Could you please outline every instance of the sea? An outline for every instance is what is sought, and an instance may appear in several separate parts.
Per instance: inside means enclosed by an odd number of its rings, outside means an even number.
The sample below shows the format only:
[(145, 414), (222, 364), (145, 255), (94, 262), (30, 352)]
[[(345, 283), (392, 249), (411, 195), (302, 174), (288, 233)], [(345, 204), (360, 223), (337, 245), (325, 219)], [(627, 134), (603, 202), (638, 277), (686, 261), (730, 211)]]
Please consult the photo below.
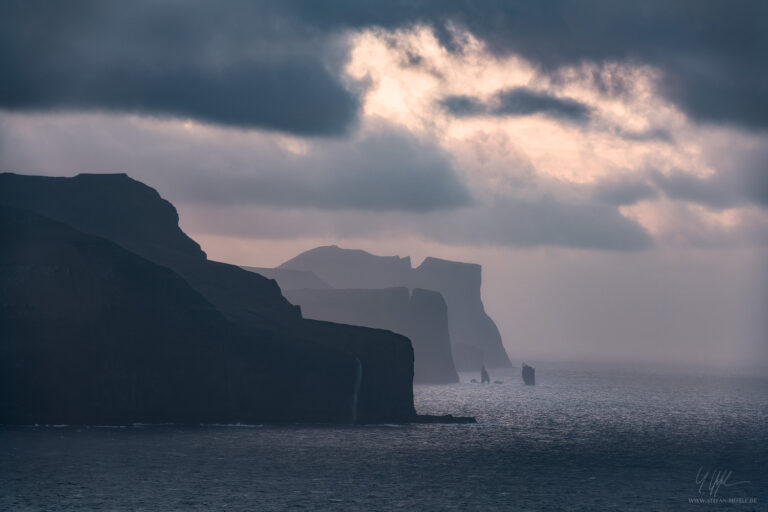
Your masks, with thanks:
[(461, 384), (414, 387), (415, 403), (419, 413), (476, 416), (478, 424), (288, 425), (177, 425), (0, 427), (0, 511), (269, 511), (296, 510), (367, 511), (371, 510), (588, 511), (768, 510), (768, 379), (765, 375), (552, 363), (538, 363), (535, 386), (524, 386), (518, 368), (491, 371), (491, 385), (470, 382), (480, 375), (461, 374)]

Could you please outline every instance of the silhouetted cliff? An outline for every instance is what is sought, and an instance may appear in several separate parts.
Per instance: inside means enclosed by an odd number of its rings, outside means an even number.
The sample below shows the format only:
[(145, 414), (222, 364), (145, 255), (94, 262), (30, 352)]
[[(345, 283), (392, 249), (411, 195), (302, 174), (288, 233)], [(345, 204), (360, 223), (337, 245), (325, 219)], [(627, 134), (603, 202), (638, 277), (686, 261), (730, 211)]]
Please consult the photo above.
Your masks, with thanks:
[[(175, 272), (216, 311), (237, 335), (235, 339), (241, 352), (237, 368), (246, 373), (249, 367), (261, 374), (254, 377), (261, 388), (270, 390), (274, 413), (271, 420), (339, 421), (339, 399), (336, 388), (340, 381), (344, 384), (344, 400), (349, 401), (355, 392), (359, 406), (353, 415), (347, 404), (346, 419), (356, 416), (358, 421), (405, 421), (414, 417), (412, 391), (413, 353), (408, 339), (388, 332), (302, 319), (299, 310), (283, 297), (275, 281), (231, 265), (207, 260), (200, 247), (180, 230), (176, 210), (152, 189), (123, 175), (82, 175), (72, 178), (51, 178), (0, 174), (0, 204), (28, 209), (66, 224), (82, 232), (107, 238), (124, 249)], [(135, 315), (153, 315), (157, 322), (163, 321), (161, 313), (149, 309), (137, 311)], [(104, 321), (103, 338), (123, 339), (107, 329), (111, 323)], [(75, 353), (78, 349), (76, 336), (63, 338)], [(327, 382), (324, 365), (339, 373)], [(311, 412), (290, 409), (311, 402)], [(304, 362), (307, 357), (317, 360), (312, 370)], [(276, 409), (283, 401), (289, 409)], [(43, 267), (33, 267), (36, 272), (44, 272)], [(50, 347), (48, 338), (41, 346)], [(388, 369), (385, 375), (381, 370), (384, 364)], [(151, 293), (152, 287), (147, 285), (145, 292)], [(86, 323), (97, 319), (87, 316)], [(140, 302), (140, 293), (132, 297)], [(271, 364), (277, 370), (267, 371)]]
[[(477, 264), (457, 262), (428, 257), (414, 270), (412, 279), (415, 284), (424, 288), (441, 291), (449, 307), (449, 325), (452, 341), (456, 344), (479, 348), (485, 365), (499, 367), (510, 367), (510, 362), (503, 346), (500, 334), (495, 323), (485, 312), (481, 297), (481, 266)], [(463, 361), (462, 369), (475, 370), (472, 361)]]
[(448, 383), (459, 382), (451, 353), (446, 304), (441, 295), (434, 291), (419, 289), (411, 291), (403, 287), (377, 289), (327, 289), (323, 290), (305, 289), (284, 291), (285, 295), (292, 303), (300, 306), (305, 317), (386, 329), (405, 335), (412, 341), (414, 353), (414, 383)]
[(274, 281), (231, 265), (209, 261), (199, 245), (186, 235), (178, 226), (178, 215), (174, 207), (153, 189), (123, 174), (80, 174), (72, 178), (30, 176), (5, 173), (0, 175), (0, 204), (12, 207), (24, 208), (65, 223), (84, 232), (102, 236), (139, 255), (176, 271), (228, 318), (262, 325), (288, 323), (298, 320), (300, 314), (281, 294), (279, 288)]
[(300, 254), (276, 268), (283, 269), (311, 271), (323, 281), (335, 288), (385, 288), (401, 286), (409, 287), (412, 271), (410, 257), (401, 258), (397, 256), (376, 256), (361, 250), (340, 248), (334, 245), (318, 247)]
[(272, 333), (239, 330), (173, 271), (138, 256), (104, 238), (85, 234), (63, 224), (24, 210), (0, 207), (0, 296), (0, 423), (21, 424), (109, 424), (175, 422), (350, 421), (354, 414), (352, 397), (357, 360), (343, 352), (296, 340), (278, 338)]
[(270, 279), (276, 280), (280, 288), (283, 292), (290, 290), (305, 289), (309, 288), (314, 289), (331, 289), (332, 287), (320, 279), (313, 273), (309, 271), (274, 268), (260, 267), (240, 266), (244, 269), (261, 275)]
[(505, 367), (511, 366), (494, 321), (485, 313), (481, 298), (481, 265), (428, 258), (417, 268), (412, 268), (409, 257), (381, 257), (359, 250), (342, 249), (336, 246), (326, 246), (309, 250), (282, 264), (277, 268), (311, 271), (323, 281), (336, 288), (376, 288), (400, 286), (433, 290), (441, 293), (447, 304), (450, 336), (453, 347), (453, 359), (458, 369), (478, 371), (483, 362), (488, 366)]

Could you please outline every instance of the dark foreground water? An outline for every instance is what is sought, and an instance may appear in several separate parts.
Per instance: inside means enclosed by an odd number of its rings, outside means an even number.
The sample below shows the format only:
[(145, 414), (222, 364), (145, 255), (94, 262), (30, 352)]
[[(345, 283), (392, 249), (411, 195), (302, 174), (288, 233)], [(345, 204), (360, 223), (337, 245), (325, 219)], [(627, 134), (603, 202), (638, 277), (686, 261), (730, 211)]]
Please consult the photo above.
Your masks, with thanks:
[(476, 415), (479, 425), (388, 425), (359, 427), (275, 426), (182, 428), (173, 426), (117, 428), (32, 427), (0, 429), (0, 510), (41, 510), (512, 510), (768, 510), (768, 380), (752, 377), (656, 374), (606, 368), (588, 370), (538, 365), (536, 387), (523, 386), (517, 369), (491, 373), (491, 378), (505, 383), (483, 386), (466, 382), (475, 375), (463, 375), (460, 385), (416, 387), (415, 394), (419, 413)]

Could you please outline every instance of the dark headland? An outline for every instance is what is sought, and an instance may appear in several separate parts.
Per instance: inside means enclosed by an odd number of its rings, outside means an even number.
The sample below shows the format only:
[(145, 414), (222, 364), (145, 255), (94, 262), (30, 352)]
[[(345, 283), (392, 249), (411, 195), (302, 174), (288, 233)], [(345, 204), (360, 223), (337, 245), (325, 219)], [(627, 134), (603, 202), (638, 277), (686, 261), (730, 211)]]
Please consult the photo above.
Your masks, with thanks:
[(414, 354), (409, 338), (390, 331), (303, 318), (300, 310), (286, 299), (275, 281), (235, 266), (209, 260), (199, 246), (179, 228), (176, 209), (151, 188), (124, 175), (79, 175), (70, 179), (0, 174), (0, 289), (3, 295), (0, 316), (0, 424), (62, 424), (340, 422), (381, 423), (473, 421), (465, 418), (417, 416), (413, 403)]

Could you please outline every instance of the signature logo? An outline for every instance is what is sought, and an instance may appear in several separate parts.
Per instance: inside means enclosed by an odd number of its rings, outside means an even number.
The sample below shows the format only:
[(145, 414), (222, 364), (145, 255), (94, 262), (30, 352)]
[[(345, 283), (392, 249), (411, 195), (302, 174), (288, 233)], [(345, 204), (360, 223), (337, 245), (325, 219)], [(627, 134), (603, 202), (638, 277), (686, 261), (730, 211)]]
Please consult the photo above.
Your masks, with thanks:
[(706, 492), (710, 498), (716, 498), (721, 488), (730, 488), (751, 483), (748, 481), (741, 481), (731, 482), (730, 480), (733, 472), (729, 470), (719, 470), (715, 469), (706, 472), (703, 466), (698, 469), (695, 481), (698, 486), (699, 495), (704, 495)]

